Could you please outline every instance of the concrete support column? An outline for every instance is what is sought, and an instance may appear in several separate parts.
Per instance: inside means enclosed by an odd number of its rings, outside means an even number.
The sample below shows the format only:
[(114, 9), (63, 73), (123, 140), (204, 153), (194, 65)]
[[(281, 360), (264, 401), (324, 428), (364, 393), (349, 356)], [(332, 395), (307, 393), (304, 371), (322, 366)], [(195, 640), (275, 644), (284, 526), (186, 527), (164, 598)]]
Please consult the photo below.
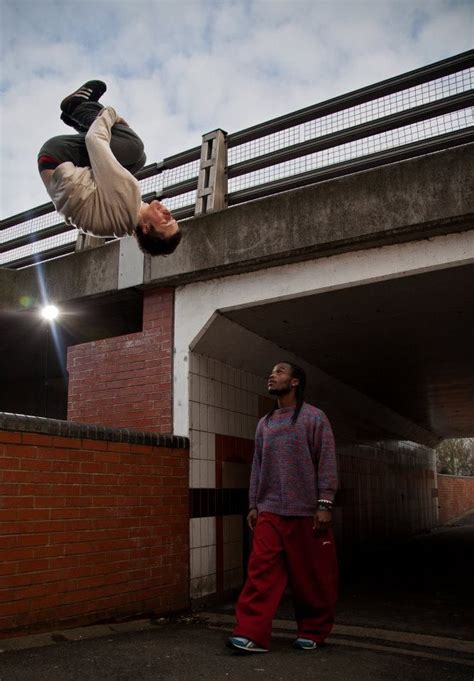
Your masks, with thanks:
[(227, 206), (227, 132), (218, 129), (203, 136), (197, 194), (195, 215), (200, 215), (223, 209)]

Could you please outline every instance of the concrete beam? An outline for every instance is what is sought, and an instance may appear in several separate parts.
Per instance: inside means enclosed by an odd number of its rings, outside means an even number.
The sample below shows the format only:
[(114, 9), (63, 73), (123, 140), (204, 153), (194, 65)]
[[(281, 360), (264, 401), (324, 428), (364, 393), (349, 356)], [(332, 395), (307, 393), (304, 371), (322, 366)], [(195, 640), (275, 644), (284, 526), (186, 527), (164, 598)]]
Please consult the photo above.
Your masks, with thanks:
[(179, 249), (170, 259), (152, 259), (145, 283), (175, 284), (258, 269), (262, 266), (285, 264), (343, 252), (430, 237), (471, 228), (474, 224), (474, 194), (471, 187), (474, 174), (474, 143), (358, 173), (239, 205), (183, 224), (184, 237)]
[(0, 269), (0, 309), (7, 310), (18, 309), (20, 297), (29, 296), (36, 305), (41, 305), (43, 300), (43, 291), (49, 300), (56, 303), (114, 292), (118, 291), (120, 242), (117, 240), (96, 248), (89, 249), (19, 270)]

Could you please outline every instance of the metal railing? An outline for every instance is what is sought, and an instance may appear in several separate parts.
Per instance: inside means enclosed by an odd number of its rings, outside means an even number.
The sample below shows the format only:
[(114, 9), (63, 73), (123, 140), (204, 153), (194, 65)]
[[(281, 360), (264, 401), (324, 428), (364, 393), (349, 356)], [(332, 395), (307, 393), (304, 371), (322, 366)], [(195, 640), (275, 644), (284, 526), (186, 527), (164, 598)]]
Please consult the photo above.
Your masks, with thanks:
[[(161, 199), (179, 220), (298, 187), (474, 141), (474, 49), (459, 55), (228, 135), (220, 130), (204, 135), (201, 145), (147, 166), (137, 175), (144, 200)], [(72, 252), (76, 249), (78, 231), (66, 225), (55, 211), (51, 202), (11, 217), (0, 222), (0, 267), (20, 268)]]

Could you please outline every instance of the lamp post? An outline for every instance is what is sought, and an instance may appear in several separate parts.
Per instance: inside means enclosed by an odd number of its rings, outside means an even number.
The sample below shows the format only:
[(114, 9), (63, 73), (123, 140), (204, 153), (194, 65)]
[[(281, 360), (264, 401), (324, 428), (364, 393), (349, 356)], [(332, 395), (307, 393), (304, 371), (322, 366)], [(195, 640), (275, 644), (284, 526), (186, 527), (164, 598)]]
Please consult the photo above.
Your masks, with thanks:
[(44, 417), (47, 417), (47, 410), (48, 388), (49, 387), (48, 380), (48, 357), (51, 328), (55, 321), (59, 315), (59, 310), (55, 305), (47, 304), (41, 310), (41, 314), (47, 323), (46, 330), (44, 364), (44, 403), (43, 407)]

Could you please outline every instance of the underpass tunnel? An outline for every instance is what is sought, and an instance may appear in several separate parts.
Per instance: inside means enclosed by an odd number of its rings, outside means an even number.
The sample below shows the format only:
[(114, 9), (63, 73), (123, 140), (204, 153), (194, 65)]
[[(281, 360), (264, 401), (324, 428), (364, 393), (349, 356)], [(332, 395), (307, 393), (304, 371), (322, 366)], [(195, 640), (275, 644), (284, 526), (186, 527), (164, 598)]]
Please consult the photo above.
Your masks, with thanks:
[(189, 372), (190, 495), (191, 597), (197, 599), (217, 593), (223, 595), (242, 586), (249, 549), (249, 538), (245, 523), (248, 487), (255, 429), (259, 418), (269, 411), (272, 401), (267, 394), (266, 379), (274, 363), (287, 359), (301, 365), (307, 371), (307, 401), (326, 411), (335, 432), (340, 481), (334, 514), (334, 527), (343, 568), (358, 551), (397, 543), (438, 526), (438, 509), (435, 447), (444, 437), (468, 437), (473, 431), (473, 319), (472, 266), (464, 266), (311, 294), (253, 304), (231, 306), (215, 311), (190, 343)]

